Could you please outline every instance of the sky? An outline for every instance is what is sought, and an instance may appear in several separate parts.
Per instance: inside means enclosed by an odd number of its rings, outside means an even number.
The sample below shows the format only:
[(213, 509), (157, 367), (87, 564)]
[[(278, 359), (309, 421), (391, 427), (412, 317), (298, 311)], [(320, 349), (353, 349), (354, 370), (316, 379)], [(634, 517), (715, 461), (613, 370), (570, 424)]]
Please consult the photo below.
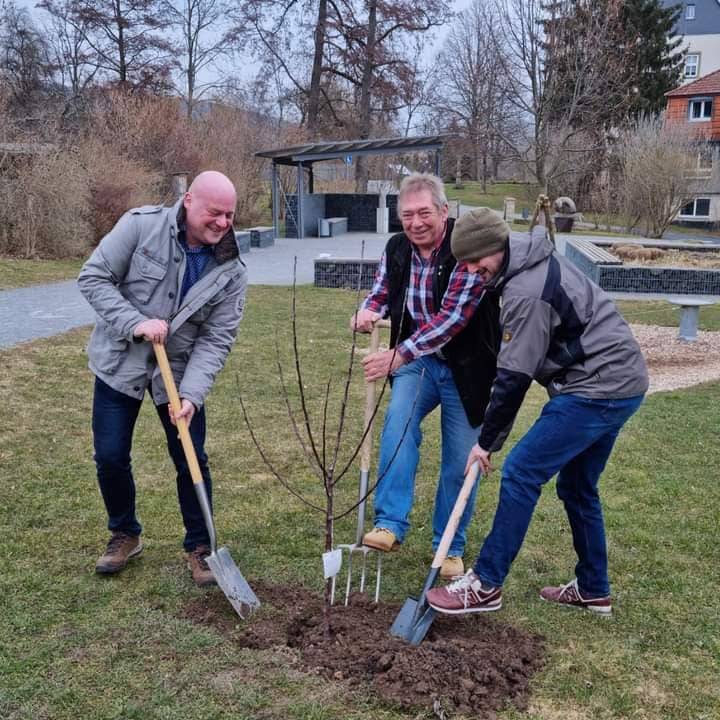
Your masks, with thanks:
[[(441, 46), (452, 24), (449, 24), (434, 30), (434, 39), (432, 43), (428, 43), (425, 54), (425, 58), (426, 62), (430, 62)], [(28, 8), (35, 23), (40, 24), (47, 15), (43, 11), (36, 8), (37, 0), (14, 0), (16, 6)], [(449, 4), (455, 11), (459, 13), (465, 10), (472, 4), (473, 0), (449, 0)], [(251, 74), (255, 72), (256, 66), (250, 57), (246, 61), (238, 64), (239, 67), (246, 68), (249, 77), (245, 79), (250, 79)], [(205, 77), (201, 80), (206, 82)]]

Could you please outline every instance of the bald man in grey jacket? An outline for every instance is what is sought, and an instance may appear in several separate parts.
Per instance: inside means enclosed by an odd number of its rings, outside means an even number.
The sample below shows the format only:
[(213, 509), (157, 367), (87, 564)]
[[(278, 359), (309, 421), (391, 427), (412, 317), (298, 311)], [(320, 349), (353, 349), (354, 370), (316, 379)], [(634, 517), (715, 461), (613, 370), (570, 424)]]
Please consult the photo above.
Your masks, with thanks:
[(648, 386), (647, 368), (639, 346), (610, 297), (555, 250), (541, 225), (529, 236), (511, 236), (509, 226), (492, 210), (480, 207), (457, 220), (451, 241), (454, 256), (484, 278), (487, 290), (501, 293), (502, 344), (497, 361), (497, 374), (476, 444), (468, 456), (467, 467), (477, 461), (482, 471), (489, 472), (491, 454), (500, 450), (533, 379), (546, 388), (550, 398), (533, 426), (509, 453), (503, 466), (499, 501), (493, 524), (472, 570), (446, 587), (429, 592), (428, 603), (441, 613), (458, 614), (498, 610), (502, 603), (502, 585), (521, 546), (543, 485), (557, 473), (557, 493), (565, 506), (578, 559), (573, 580), (561, 586), (542, 588), (541, 599), (606, 615), (612, 613), (604, 523), (598, 489), (599, 479), (622, 427), (640, 405)]
[(96, 573), (116, 574), (142, 552), (141, 527), (135, 511), (135, 484), (131, 466), (132, 436), (139, 409), (147, 391), (151, 396), (164, 429), (169, 453), (177, 470), (177, 492), (185, 530), (183, 544), (193, 579), (200, 586), (216, 582), (205, 559), (210, 553), (208, 533), (177, 432), (151, 342), (164, 343), (181, 399), (180, 415), (186, 419), (209, 498), (211, 494), (211, 478), (204, 446), (206, 430), (204, 402), (233, 345), (243, 312), (247, 280), (246, 266), (240, 259), (232, 223), (236, 204), (236, 191), (230, 180), (219, 172), (209, 171), (198, 174), (185, 195), (173, 207), (145, 206), (129, 210), (103, 239), (84, 265), (77, 281), (81, 291), (98, 316), (88, 347), (89, 365), (95, 376), (92, 425), (98, 481), (108, 516), (109, 539), (106, 550), (96, 563)]

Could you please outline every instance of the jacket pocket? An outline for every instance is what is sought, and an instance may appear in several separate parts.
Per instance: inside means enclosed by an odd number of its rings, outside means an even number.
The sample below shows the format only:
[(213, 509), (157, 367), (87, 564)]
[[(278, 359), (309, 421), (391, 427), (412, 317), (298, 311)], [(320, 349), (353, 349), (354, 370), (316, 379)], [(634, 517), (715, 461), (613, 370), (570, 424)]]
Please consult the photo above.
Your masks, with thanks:
[(130, 343), (126, 340), (112, 335), (109, 326), (99, 322), (92, 333), (88, 347), (88, 356), (93, 367), (103, 373), (110, 375), (116, 372), (126, 355)]
[(167, 274), (167, 265), (163, 260), (152, 255), (144, 248), (135, 252), (132, 257), (129, 271), (126, 278), (125, 285), (129, 294), (143, 304), (147, 303)]

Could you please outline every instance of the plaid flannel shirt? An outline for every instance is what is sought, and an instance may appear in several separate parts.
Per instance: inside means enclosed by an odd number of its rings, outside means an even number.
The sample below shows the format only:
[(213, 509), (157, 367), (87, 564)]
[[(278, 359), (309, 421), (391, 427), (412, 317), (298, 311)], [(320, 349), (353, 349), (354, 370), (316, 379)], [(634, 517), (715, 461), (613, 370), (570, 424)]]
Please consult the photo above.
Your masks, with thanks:
[[(398, 353), (408, 362), (424, 355), (437, 352), (466, 326), (481, 301), (484, 290), (484, 283), (480, 275), (469, 272), (465, 263), (457, 263), (451, 275), (439, 309), (434, 308), (432, 284), (439, 247), (434, 250), (428, 259), (423, 259), (413, 246), (411, 257), (411, 267), (407, 309), (415, 324), (416, 330), (411, 336), (398, 345)], [(386, 256), (383, 252), (377, 271), (373, 288), (363, 303), (363, 308), (376, 312), (385, 317), (389, 311)]]

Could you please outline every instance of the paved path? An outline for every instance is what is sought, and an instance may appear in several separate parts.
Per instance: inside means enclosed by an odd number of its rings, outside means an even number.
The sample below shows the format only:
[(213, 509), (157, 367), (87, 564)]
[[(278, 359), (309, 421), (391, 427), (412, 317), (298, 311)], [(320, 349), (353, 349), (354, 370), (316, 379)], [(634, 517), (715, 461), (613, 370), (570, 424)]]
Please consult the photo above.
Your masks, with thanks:
[[(51, 336), (94, 322), (94, 313), (80, 293), (74, 280), (0, 292), (0, 348), (8, 348), (20, 343)], [(323, 253), (338, 257), (360, 257), (363, 242), (365, 242), (364, 257), (378, 259), (390, 234), (349, 233), (338, 237), (297, 239), (289, 238), (277, 239), (272, 247), (260, 249), (254, 248), (242, 257), (247, 266), (251, 284), (288, 285), (292, 283), (294, 260), (297, 256), (297, 284), (309, 284), (314, 282), (314, 259)]]
[[(14, 290), (0, 291), (0, 348), (6, 348), (24, 342), (53, 335), (94, 322), (94, 314), (80, 294), (74, 280)], [(381, 235), (374, 233), (348, 233), (337, 237), (296, 239), (292, 238), (277, 239), (271, 248), (254, 248), (242, 257), (247, 265), (251, 284), (288, 285), (292, 283), (294, 258), (297, 257), (297, 284), (311, 284), (314, 280), (314, 259), (321, 255), (329, 255), (339, 258), (360, 257), (364, 241), (364, 257), (378, 259), (390, 234)], [(600, 236), (587, 236), (588, 240), (618, 242), (618, 238), (604, 238)], [(574, 232), (572, 235), (560, 234), (559, 238), (582, 237)], [(558, 249), (563, 252), (563, 243), (558, 241)], [(651, 299), (646, 295), (641, 299)]]
[(94, 321), (94, 313), (79, 292), (74, 280), (0, 292), (0, 348), (5, 348), (22, 342), (51, 336)]

